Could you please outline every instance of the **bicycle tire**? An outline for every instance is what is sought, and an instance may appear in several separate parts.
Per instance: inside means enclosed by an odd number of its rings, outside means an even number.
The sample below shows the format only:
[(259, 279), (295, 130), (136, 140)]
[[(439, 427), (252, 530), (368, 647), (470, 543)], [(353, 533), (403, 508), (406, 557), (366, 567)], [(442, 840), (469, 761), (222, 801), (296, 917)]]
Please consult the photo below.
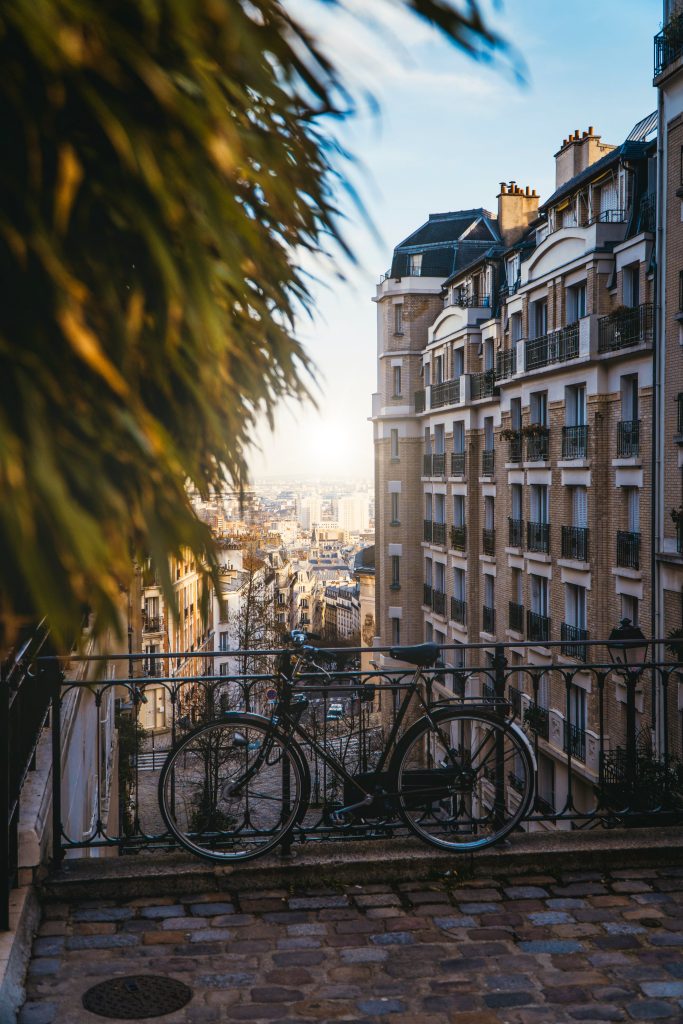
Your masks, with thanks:
[(390, 767), (400, 815), (412, 832), (431, 845), (460, 852), (481, 849), (503, 840), (524, 818), (533, 801), (535, 769), (533, 754), (526, 739), (517, 727), (495, 713), (481, 708), (443, 708), (430, 712), (438, 728), (434, 728), (427, 717), (420, 719), (406, 733), (397, 746)]
[[(161, 770), (158, 793), (161, 814), (170, 832), (185, 849), (206, 860), (225, 863), (248, 860), (266, 854), (287, 838), (306, 811), (310, 793), (310, 777), (305, 760), (297, 744), (283, 734), (264, 716), (246, 713), (229, 713), (220, 719), (203, 724), (184, 737), (170, 752)], [(264, 756), (263, 764), (258, 764), (259, 756)]]

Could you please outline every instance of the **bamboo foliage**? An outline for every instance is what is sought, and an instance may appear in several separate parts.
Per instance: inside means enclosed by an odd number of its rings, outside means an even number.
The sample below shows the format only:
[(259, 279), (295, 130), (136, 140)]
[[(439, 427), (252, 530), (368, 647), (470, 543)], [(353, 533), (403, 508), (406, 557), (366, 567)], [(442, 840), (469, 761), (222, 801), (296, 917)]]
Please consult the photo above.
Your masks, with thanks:
[[(224, 481), (238, 484), (245, 479), (245, 455), (257, 415), (270, 414), (282, 396), (305, 398), (311, 365), (293, 330), (296, 316), (310, 305), (309, 283), (301, 268), (303, 256), (340, 241), (335, 197), (344, 167), (328, 127), (330, 114), (348, 102), (334, 69), (281, 3), (271, 0), (9, 0), (0, 7), (0, 87), (3, 146), (0, 180), (0, 649), (19, 624), (45, 612), (61, 641), (69, 640), (86, 604), (101, 628), (117, 623), (121, 590), (128, 585), (134, 556), (151, 555), (170, 599), (168, 555), (188, 546), (210, 572), (214, 562), (209, 531), (196, 517), (186, 494), (189, 481), (204, 495)], [(459, 14), (444, 0), (395, 0), (437, 24), (467, 51), (490, 53), (497, 43), (472, 2)]]

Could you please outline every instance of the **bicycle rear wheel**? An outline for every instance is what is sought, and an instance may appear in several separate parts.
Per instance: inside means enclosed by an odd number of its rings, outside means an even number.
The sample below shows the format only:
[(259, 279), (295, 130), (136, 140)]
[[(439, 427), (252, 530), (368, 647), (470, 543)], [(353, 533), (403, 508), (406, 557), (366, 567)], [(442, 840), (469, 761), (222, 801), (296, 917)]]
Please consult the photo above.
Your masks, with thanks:
[(237, 714), (199, 727), (185, 737), (170, 753), (162, 769), (159, 782), (159, 802), (162, 815), (170, 831), (186, 849), (208, 860), (224, 862), (247, 860), (265, 854), (288, 837), (308, 802), (309, 790), (308, 772), (299, 749), (278, 733), (267, 720), (255, 715)]
[(482, 709), (445, 708), (431, 712), (435, 727), (424, 717), (407, 732), (396, 749), (392, 763), (400, 813), (410, 829), (428, 843), (443, 848), (460, 851), (475, 850), (498, 842), (511, 832), (525, 816), (533, 800), (534, 780), (533, 757), (527, 743), (514, 727), (503, 718)]

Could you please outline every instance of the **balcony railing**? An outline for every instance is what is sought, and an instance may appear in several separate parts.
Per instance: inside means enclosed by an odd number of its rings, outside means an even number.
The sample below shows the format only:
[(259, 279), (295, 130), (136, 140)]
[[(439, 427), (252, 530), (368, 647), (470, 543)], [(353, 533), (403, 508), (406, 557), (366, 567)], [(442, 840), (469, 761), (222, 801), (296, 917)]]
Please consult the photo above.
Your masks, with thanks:
[(454, 306), (464, 308), (486, 308), (490, 306), (490, 297), (485, 294), (474, 293), (470, 295), (445, 296), (444, 303), (444, 307)]
[(517, 464), (522, 462), (523, 448), (521, 431), (517, 431), (516, 436), (508, 439), (508, 462), (511, 463)]
[(564, 426), (562, 429), (562, 456), (563, 460), (574, 460), (585, 459), (587, 456), (587, 425), (580, 425)]
[(471, 395), (472, 400), (476, 400), (492, 396), (495, 389), (495, 374), (493, 368), (480, 373), (472, 374), (470, 379)]
[(530, 641), (548, 641), (550, 637), (551, 621), (549, 617), (540, 613), (529, 610), (527, 613), (527, 639)]
[(510, 703), (513, 714), (513, 716), (518, 718), (521, 716), (523, 691), (511, 684), (508, 688), (508, 699)]
[(524, 542), (524, 520), (508, 517), (508, 543), (510, 547), (522, 547)]
[(677, 424), (676, 431), (679, 438), (683, 436), (683, 392), (679, 392), (676, 397), (677, 407)]
[(586, 734), (584, 730), (575, 725), (564, 721), (563, 751), (570, 753), (572, 757), (584, 763), (586, 760)]
[(662, 73), (664, 69), (676, 61), (683, 53), (683, 14), (678, 14), (672, 18), (654, 38), (654, 76), (656, 77)]
[(584, 662), (587, 660), (587, 648), (584, 642), (589, 639), (588, 631), (584, 628), (578, 627), (574, 625), (562, 622), (561, 625), (561, 653), (566, 656), (575, 658)]
[(578, 358), (579, 354), (579, 328), (578, 321), (565, 327), (526, 342), (525, 369), (530, 370), (552, 364), (559, 363)]
[(467, 527), (464, 525), (453, 525), (450, 529), (450, 547), (455, 550), (466, 551), (467, 541)]
[(527, 524), (527, 550), (540, 553), (549, 553), (550, 541), (550, 524), (545, 522), (537, 522), (529, 521)]
[(641, 232), (645, 231), (654, 232), (656, 228), (656, 193), (651, 192), (644, 195), (640, 202), (638, 217), (637, 231)]
[(142, 627), (142, 631), (146, 633), (156, 633), (163, 630), (163, 619), (159, 616), (147, 616), (146, 613), (143, 617)]
[(516, 373), (516, 347), (499, 352), (496, 356), (495, 377), (496, 381), (507, 379)]
[(640, 543), (641, 536), (639, 532), (635, 532), (617, 531), (617, 547), (616, 554), (617, 566), (635, 569), (639, 569)]
[(494, 476), (495, 470), (495, 449), (484, 449), (482, 452), (482, 476), (489, 477)]
[(445, 545), (446, 541), (446, 524), (444, 523), (435, 521), (432, 525), (432, 543), (436, 545)]
[(580, 527), (568, 526), (562, 525), (561, 548), (561, 554), (563, 558), (578, 560), (584, 562), (588, 561), (588, 551), (589, 531), (587, 527)]
[(454, 404), (460, 401), (460, 378), (434, 385), (431, 387), (430, 406), (433, 409)]
[(451, 476), (457, 476), (464, 477), (466, 470), (466, 456), (465, 452), (451, 452)]
[(495, 612), (495, 608), (483, 604), (482, 613), (482, 630), (487, 633), (491, 634), (495, 634), (495, 623), (496, 619)]
[(423, 522), (423, 540), (427, 542), (432, 542), (433, 534), (433, 521), (425, 519)]
[(446, 594), (442, 591), (433, 588), (432, 593), (432, 608), (435, 614), (441, 615), (445, 615), (446, 605)]
[(423, 604), (431, 607), (432, 603), (432, 585), (425, 583), (423, 585)]
[(496, 533), (495, 529), (484, 528), (482, 532), (482, 538), (483, 554), (490, 556), (495, 556), (495, 539)]
[(547, 461), (549, 457), (549, 431), (548, 428), (543, 432), (526, 435), (526, 455), (527, 461), (532, 462)]
[(585, 220), (583, 226), (589, 226), (598, 223), (625, 223), (628, 215), (628, 211), (620, 208), (609, 208), (611, 209), (601, 210)]
[(527, 706), (524, 713), (524, 724), (534, 733), (539, 737), (547, 741), (549, 737), (549, 709), (532, 701)]
[(425, 389), (420, 389), (414, 393), (414, 405), (415, 413), (421, 413), (425, 411), (426, 407), (426, 393)]
[(510, 601), (509, 604), (508, 625), (509, 629), (519, 633), (524, 633), (524, 605)]
[(467, 617), (467, 604), (466, 600), (453, 597), (450, 598), (450, 616), (451, 620), (465, 626)]
[(615, 351), (645, 342), (651, 342), (653, 338), (655, 322), (654, 307), (653, 303), (645, 303), (633, 308), (623, 308), (599, 319), (598, 324), (598, 353)]
[(617, 458), (626, 458), (637, 457), (639, 453), (640, 420), (624, 420), (617, 423)]

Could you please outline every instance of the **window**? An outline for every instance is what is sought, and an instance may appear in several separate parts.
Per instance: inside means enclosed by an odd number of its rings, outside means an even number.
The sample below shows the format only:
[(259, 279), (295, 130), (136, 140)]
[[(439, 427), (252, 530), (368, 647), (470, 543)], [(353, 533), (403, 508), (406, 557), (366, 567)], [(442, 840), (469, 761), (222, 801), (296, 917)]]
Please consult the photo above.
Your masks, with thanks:
[(531, 422), (547, 426), (547, 416), (548, 412), (547, 405), (547, 391), (535, 392), (530, 394), (530, 408)]
[(434, 363), (433, 384), (437, 385), (443, 382), (443, 357), (439, 355), (434, 358)]
[(548, 319), (547, 314), (548, 306), (547, 299), (543, 299), (532, 304), (532, 312), (531, 321), (534, 331), (534, 337), (538, 338), (547, 334), (548, 326)]
[(431, 558), (425, 558), (425, 581), (428, 586), (431, 586), (433, 582), (433, 563)]
[(587, 509), (587, 488), (584, 486), (571, 487), (572, 526), (580, 528), (586, 528), (588, 524)]
[(230, 667), (229, 663), (222, 662), (219, 667), (219, 672), (220, 676), (230, 676)]
[(523, 604), (523, 588), (522, 571), (518, 568), (511, 568), (511, 600), (519, 605)]
[(637, 486), (624, 488), (626, 495), (628, 531), (632, 533), (640, 533), (640, 490)]
[(494, 369), (494, 344), (493, 339), (487, 338), (484, 342), (483, 346), (484, 366), (484, 370), (487, 371)]
[(433, 642), (434, 636), (434, 630), (433, 626), (429, 621), (425, 625), (425, 641), (429, 643)]
[(569, 625), (582, 629), (586, 629), (586, 588), (572, 584), (565, 584), (565, 622)]
[(454, 526), (459, 527), (464, 526), (466, 521), (465, 516), (465, 495), (453, 495), (453, 518)]
[(392, 643), (394, 645), (399, 645), (401, 642), (400, 619), (396, 617), (391, 619)]
[(397, 428), (392, 428), (390, 434), (390, 444), (391, 458), (397, 460), (399, 457), (399, 433)]
[(569, 692), (569, 711), (571, 724), (580, 731), (585, 731), (586, 725), (586, 693), (582, 688), (575, 685), (570, 685)]
[(488, 575), (484, 575), (484, 603), (486, 607), (493, 608), (495, 605), (495, 577)]
[(395, 525), (400, 522), (399, 507), (399, 501), (400, 495), (396, 492), (392, 492), (391, 497), (391, 524)]
[(219, 650), (222, 652), (226, 652), (230, 650), (229, 635), (227, 631), (222, 631), (219, 636)]
[(539, 615), (547, 616), (548, 612), (548, 583), (546, 578), (531, 573), (530, 577), (531, 603), (531, 611)]
[(547, 673), (543, 672), (538, 678), (538, 685), (537, 702), (539, 706), (548, 709), (550, 705), (550, 681)]
[(621, 594), (621, 618), (628, 618), (633, 625), (638, 625), (639, 619), (639, 600), (634, 595)]
[(532, 522), (539, 523), (548, 523), (548, 485), (530, 485), (530, 515)]
[(495, 499), (491, 496), (485, 496), (484, 501), (484, 521), (485, 529), (490, 530), (494, 529), (495, 525)]
[(493, 417), (486, 417), (484, 420), (484, 448), (486, 451), (490, 451), (494, 449), (494, 434)]
[(453, 450), (455, 453), (462, 454), (465, 450), (465, 436), (464, 423), (461, 421), (457, 421), (453, 423)]
[(522, 316), (521, 312), (516, 312), (511, 315), (510, 320), (510, 335), (512, 343), (516, 343), (522, 339)]
[(521, 520), (523, 517), (522, 509), (523, 493), (521, 484), (513, 484), (510, 486), (511, 500), (511, 518), (515, 520)]
[(586, 389), (585, 384), (569, 385), (565, 390), (565, 424), (568, 426), (584, 426), (586, 423)]
[(431, 364), (426, 362), (423, 366), (424, 384), (425, 388), (430, 386), (431, 382)]
[(399, 334), (403, 333), (403, 303), (399, 303), (394, 306), (394, 333)]
[(640, 292), (640, 266), (638, 262), (625, 267), (623, 270), (623, 297), (624, 305), (632, 307), (637, 307), (640, 302), (639, 294)]
[(465, 570), (456, 568), (454, 570), (454, 597), (458, 600), (465, 601), (467, 592), (466, 587), (466, 577)]
[(400, 366), (395, 366), (392, 368), (393, 382), (393, 397), (400, 397), (402, 393), (402, 372)]
[(408, 255), (408, 276), (420, 276), (422, 263), (422, 253)]
[(566, 320), (568, 324), (575, 322), (586, 315), (586, 284), (583, 282), (566, 289)]
[(425, 493), (425, 519), (431, 521), (433, 518), (433, 495), (430, 493)]
[(520, 430), (522, 425), (522, 407), (521, 398), (512, 398), (510, 403), (511, 419), (511, 428), (515, 430)]
[(683, 312), (683, 271), (679, 271), (679, 289), (678, 308), (679, 312)]
[(445, 495), (441, 494), (436, 494), (434, 497), (434, 521), (441, 524), (445, 523), (446, 519), (445, 512)]
[(394, 554), (391, 558), (391, 589), (400, 589), (400, 556)]
[(464, 371), (464, 348), (458, 348), (453, 350), (453, 378), (456, 379), (463, 375)]
[(445, 453), (445, 429), (443, 425), (436, 425), (434, 429), (434, 453), (440, 455)]
[(441, 593), (445, 592), (445, 566), (441, 563), (434, 563), (434, 588)]

